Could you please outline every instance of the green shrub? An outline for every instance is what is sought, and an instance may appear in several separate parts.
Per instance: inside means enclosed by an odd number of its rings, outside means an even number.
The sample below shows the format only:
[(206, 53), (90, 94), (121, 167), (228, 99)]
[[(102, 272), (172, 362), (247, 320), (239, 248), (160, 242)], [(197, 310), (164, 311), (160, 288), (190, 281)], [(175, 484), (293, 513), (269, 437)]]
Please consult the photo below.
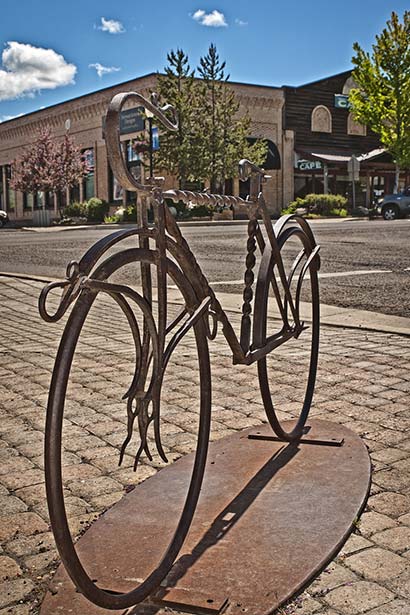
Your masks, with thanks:
[(119, 215), (115, 214), (112, 214), (114, 215), (104, 217), (104, 223), (109, 224), (114, 224), (119, 223), (121, 219)]
[(323, 194), (309, 194), (302, 198), (298, 198), (287, 207), (282, 213), (295, 213), (296, 209), (301, 208), (305, 209), (307, 214), (312, 214), (324, 216), (332, 216), (330, 215), (345, 217), (347, 214), (346, 208), (347, 204), (347, 200), (343, 195)]
[(333, 216), (342, 217), (347, 217), (348, 214), (347, 209), (343, 208), (339, 209), (334, 209), (330, 210), (329, 215)]
[(283, 215), (288, 214), (295, 214), (297, 209), (305, 207), (304, 202), (304, 200), (299, 197), (297, 199), (289, 204), (287, 208), (283, 209), (282, 212)]
[(87, 220), (91, 222), (102, 222), (109, 211), (109, 206), (106, 202), (99, 199), (95, 197), (91, 197), (86, 204), (86, 212)]
[(64, 207), (63, 212), (63, 218), (80, 217), (86, 217), (86, 203), (73, 202)]
[(136, 222), (137, 220), (137, 215), (136, 206), (134, 205), (128, 205), (124, 210), (123, 214), (123, 218), (122, 218), (124, 222)]

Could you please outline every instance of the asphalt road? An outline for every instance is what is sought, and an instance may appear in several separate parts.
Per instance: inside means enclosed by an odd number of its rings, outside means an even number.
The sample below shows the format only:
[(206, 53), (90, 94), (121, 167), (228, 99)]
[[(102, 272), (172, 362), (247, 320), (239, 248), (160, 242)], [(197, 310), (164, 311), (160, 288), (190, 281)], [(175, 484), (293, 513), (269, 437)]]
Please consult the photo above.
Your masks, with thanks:
[[(317, 241), (321, 246), (321, 301), (326, 304), (367, 310), (388, 314), (410, 317), (410, 219), (391, 222), (358, 220), (350, 221), (312, 221), (312, 227)], [(30, 231), (0, 230), (0, 271), (40, 275), (48, 279), (64, 277), (66, 264), (71, 260), (78, 259), (94, 242), (112, 231), (105, 228), (94, 230)], [(235, 225), (227, 224), (223, 226), (184, 226), (182, 230), (204, 272), (217, 292), (241, 292), (246, 246), (246, 224)], [(135, 281), (136, 271), (130, 267), (122, 274), (121, 281), (131, 284)], [(135, 244), (135, 238), (126, 242), (127, 248)]]

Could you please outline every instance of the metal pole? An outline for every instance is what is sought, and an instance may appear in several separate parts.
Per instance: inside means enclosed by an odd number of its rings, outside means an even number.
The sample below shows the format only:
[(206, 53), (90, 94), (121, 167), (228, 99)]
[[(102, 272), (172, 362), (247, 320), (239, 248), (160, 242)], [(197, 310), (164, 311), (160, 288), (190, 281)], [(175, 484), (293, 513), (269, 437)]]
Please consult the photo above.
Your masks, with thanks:
[(323, 168), (324, 189), (324, 194), (328, 194), (329, 190), (328, 185), (328, 167), (327, 163), (324, 163)]
[(352, 183), (352, 203), (353, 211), (356, 207), (355, 188), (355, 181), (354, 176), (353, 174)]
[(152, 117), (148, 117), (149, 127), (149, 170), (150, 176), (152, 179), (153, 175), (153, 136), (152, 125), (153, 119)]

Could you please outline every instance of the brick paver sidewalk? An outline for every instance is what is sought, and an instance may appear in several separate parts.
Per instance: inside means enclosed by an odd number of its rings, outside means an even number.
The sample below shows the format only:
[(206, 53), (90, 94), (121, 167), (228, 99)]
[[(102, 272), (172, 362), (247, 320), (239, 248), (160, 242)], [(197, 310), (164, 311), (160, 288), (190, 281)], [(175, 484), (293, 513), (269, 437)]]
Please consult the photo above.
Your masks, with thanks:
[[(371, 452), (374, 472), (372, 494), (356, 529), (336, 559), (285, 612), (296, 612), (302, 615), (410, 615), (410, 425), (409, 402), (410, 380), (410, 348), (407, 338), (396, 335), (337, 328), (323, 328), (321, 340), (320, 367), (312, 415), (342, 423), (362, 436)], [(37, 309), (37, 298), (42, 285), (36, 282), (0, 277), (0, 301), (2, 322), (0, 338), (1, 371), (0, 380), (0, 615), (37, 613), (45, 590), (57, 565), (58, 559), (48, 523), (43, 474), (43, 443), (45, 408), (51, 371), (62, 324), (49, 325), (41, 321)], [(64, 472), (68, 509), (74, 532), (79, 533), (106, 508), (116, 502), (131, 485), (152, 475), (162, 464), (143, 460), (136, 476), (132, 471), (133, 451), (129, 451), (124, 466), (118, 469), (118, 449), (125, 436), (125, 403), (120, 399), (133, 375), (133, 354), (124, 320), (112, 304), (100, 303), (86, 328), (79, 349), (79, 359), (73, 370), (73, 381), (66, 410)], [(213, 377), (213, 408), (212, 439), (265, 421), (254, 368), (232, 367), (229, 349), (220, 335), (211, 345)], [(169, 373), (165, 388), (163, 430), (166, 451), (172, 461), (194, 447), (197, 414), (194, 341), (187, 337)], [(282, 415), (290, 417), (298, 408), (294, 374), (306, 359), (306, 352), (297, 353), (285, 344), (274, 360), (278, 385), (276, 393)], [(166, 612), (150, 609), (149, 614)]]

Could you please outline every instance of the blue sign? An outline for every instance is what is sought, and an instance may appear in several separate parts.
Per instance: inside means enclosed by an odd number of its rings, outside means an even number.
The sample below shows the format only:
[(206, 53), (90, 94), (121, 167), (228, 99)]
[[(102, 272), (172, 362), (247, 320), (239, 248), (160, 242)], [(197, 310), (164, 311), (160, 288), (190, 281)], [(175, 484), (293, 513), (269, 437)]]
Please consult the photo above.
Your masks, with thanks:
[(339, 94), (335, 94), (334, 97), (334, 103), (336, 108), (349, 109), (350, 107), (349, 98), (347, 95)]
[(157, 127), (153, 127), (152, 130), (152, 150), (155, 151), (159, 149), (159, 131)]
[(143, 115), (144, 109), (143, 107), (136, 107), (138, 108), (129, 109), (121, 112), (120, 117), (120, 134), (127, 134), (141, 131), (145, 129), (145, 123)]

